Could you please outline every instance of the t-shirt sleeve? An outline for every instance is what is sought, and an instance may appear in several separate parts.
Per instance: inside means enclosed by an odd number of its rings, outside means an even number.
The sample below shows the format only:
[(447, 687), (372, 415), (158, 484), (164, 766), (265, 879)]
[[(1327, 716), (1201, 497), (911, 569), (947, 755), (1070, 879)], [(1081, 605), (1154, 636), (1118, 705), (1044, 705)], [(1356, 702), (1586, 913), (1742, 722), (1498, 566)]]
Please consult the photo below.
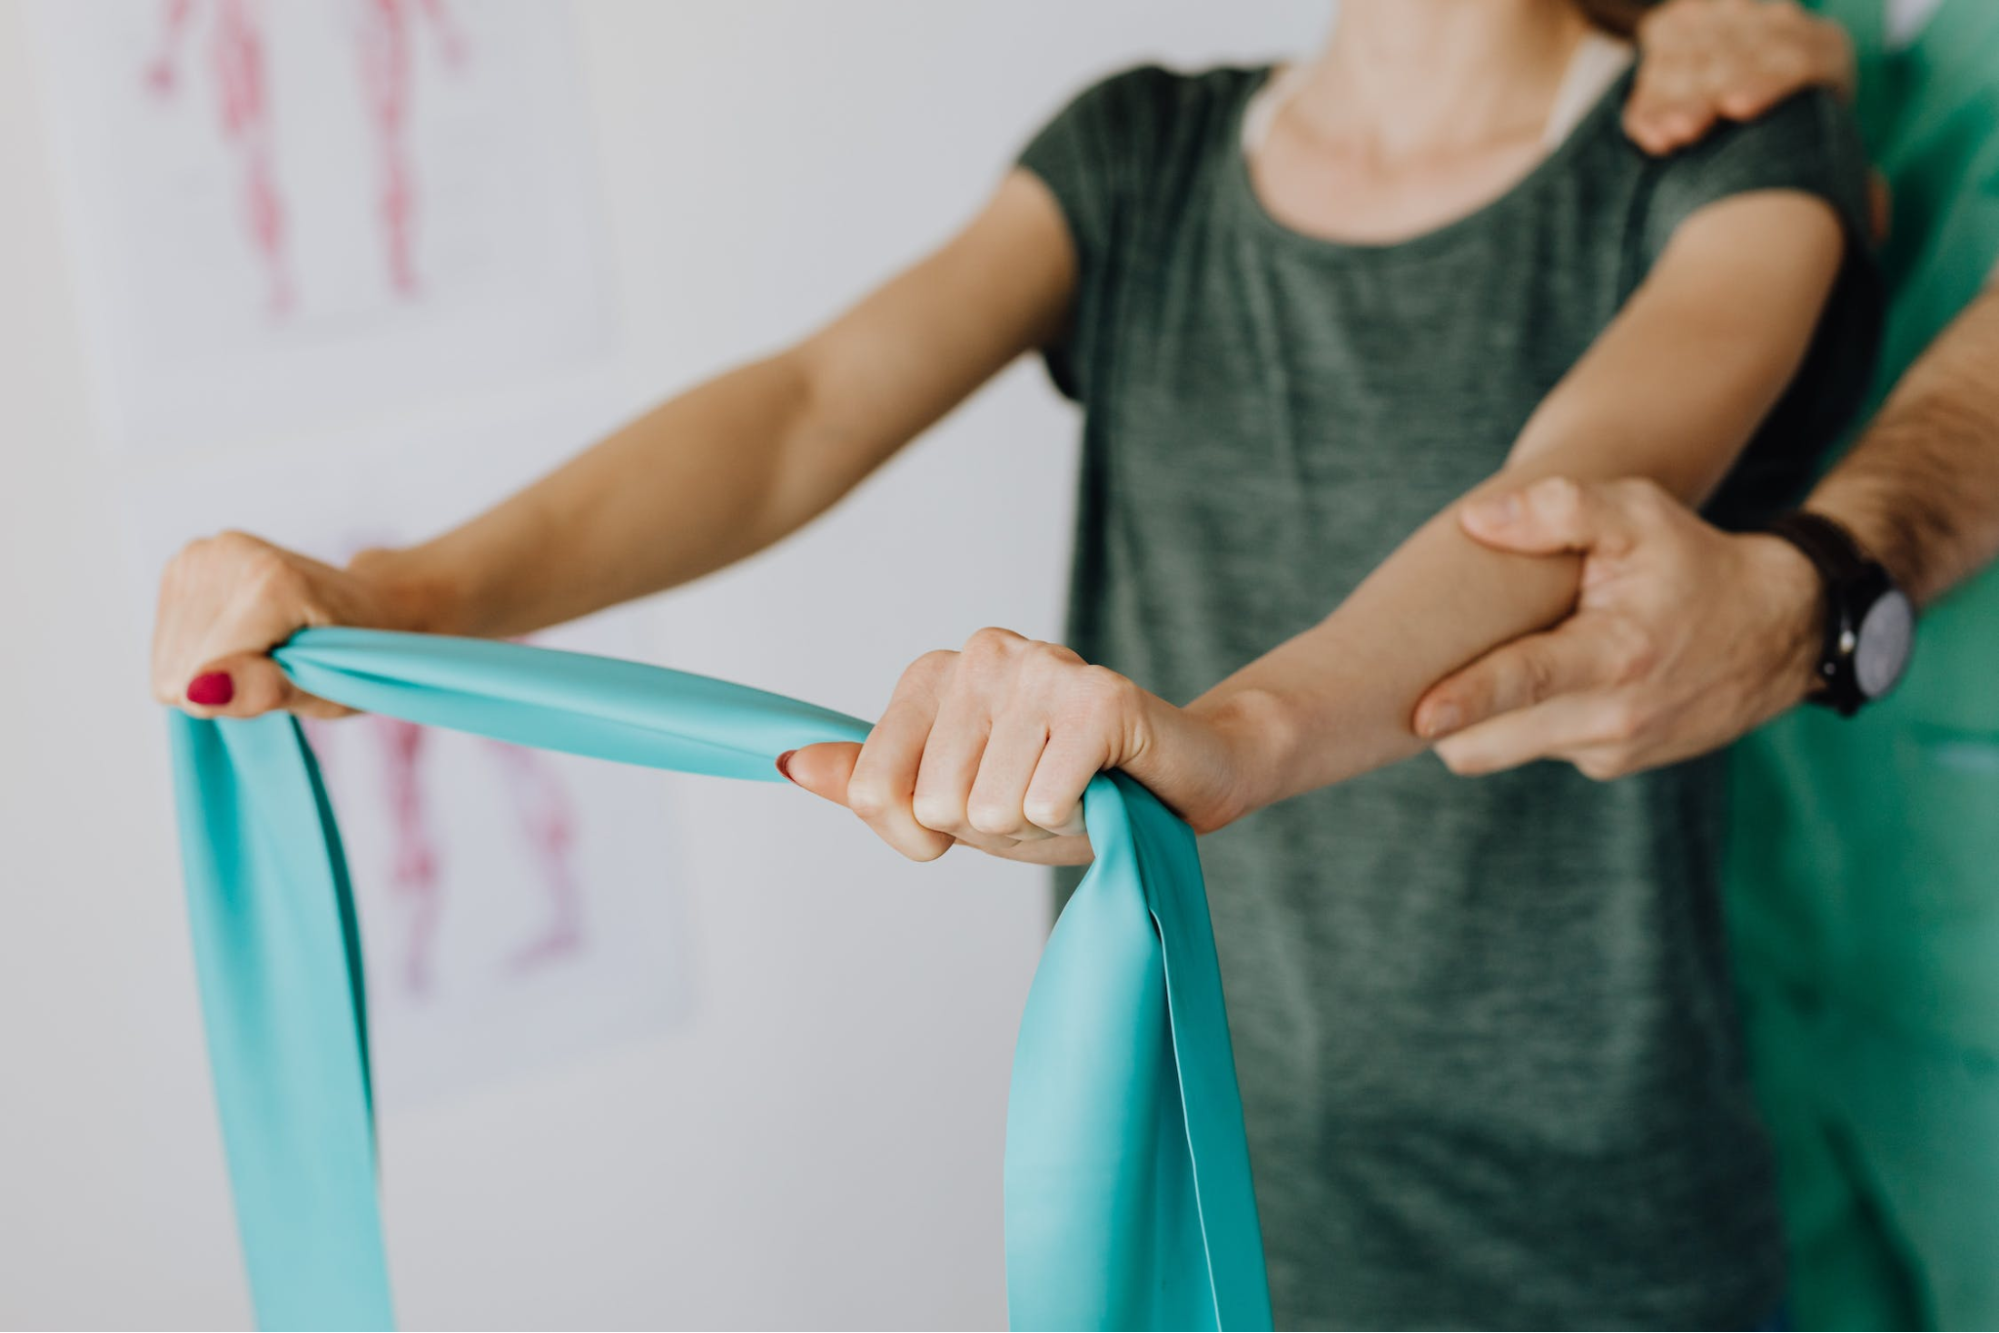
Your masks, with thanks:
[(1711, 517), (1732, 527), (1756, 523), (1797, 499), (1831, 446), (1838, 442), (1866, 402), (1881, 335), (1886, 294), (1871, 237), (1868, 164), (1857, 126), (1846, 108), (1833, 94), (1817, 90), (1794, 96), (1757, 121), (1723, 126), (1704, 141), (1661, 163), (1643, 230), (1648, 264), (1661, 256), (1679, 226), (1705, 207), (1734, 196), (1769, 190), (1799, 191), (1825, 200), (1839, 216), (1846, 234), (1846, 257), (1809, 350), (1791, 385), (1710, 507)]
[(1656, 260), (1680, 225), (1704, 207), (1741, 194), (1767, 190), (1794, 190), (1822, 198), (1836, 210), (1862, 251), (1869, 249), (1868, 163), (1856, 123), (1834, 94), (1816, 89), (1794, 96), (1756, 121), (1722, 125), (1701, 142), (1664, 161), (1652, 196), (1646, 229), (1649, 252)]
[(1075, 248), (1078, 266), (1077, 293), (1063, 334), (1043, 351), (1051, 377), (1063, 394), (1081, 402), (1088, 393), (1091, 360), (1097, 351), (1092, 330), (1115, 282), (1115, 270), (1144, 185), (1156, 164), (1162, 118), (1174, 75), (1156, 66), (1143, 66), (1112, 75), (1080, 93), (1030, 140), (1016, 164), (1039, 178), (1051, 192), (1061, 210)]

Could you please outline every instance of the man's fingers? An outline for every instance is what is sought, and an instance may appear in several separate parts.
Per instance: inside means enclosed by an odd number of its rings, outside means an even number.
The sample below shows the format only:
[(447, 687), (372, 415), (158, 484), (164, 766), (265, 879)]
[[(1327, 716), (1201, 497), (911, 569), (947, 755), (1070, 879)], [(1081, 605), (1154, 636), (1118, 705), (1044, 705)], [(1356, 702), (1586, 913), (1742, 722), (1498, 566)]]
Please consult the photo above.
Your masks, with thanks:
[(1715, 115), (1712, 81), (1718, 51), (1709, 34), (1685, 31), (1669, 22), (1674, 13), (1670, 6), (1648, 23), (1643, 35), (1639, 68), (1623, 114), (1627, 134), (1641, 147), (1657, 156), (1692, 143), (1713, 124)]
[(1644, 150), (1656, 156), (1663, 156), (1695, 143), (1712, 129), (1717, 119), (1713, 100), (1690, 85), (1675, 85), (1654, 89), (1647, 97), (1634, 94), (1626, 109), (1624, 119), (1627, 134)]
[(1434, 742), (1481, 725), (1494, 717), (1539, 705), (1559, 696), (1615, 683), (1615, 670), (1607, 647), (1568, 623), (1553, 631), (1530, 635), (1498, 647), (1432, 687), (1419, 702), (1412, 722), (1418, 735)]
[(1638, 487), (1624, 484), (1582, 483), (1563, 477), (1548, 477), (1527, 485), (1484, 494), (1460, 506), (1460, 523), (1468, 535), (1488, 546), (1523, 554), (1555, 554), (1565, 552), (1591, 552), (1612, 556), (1623, 554), (1631, 546), (1633, 522), (1647, 504)]
[(1452, 772), (1460, 776), (1481, 776), (1507, 770), (1544, 758), (1558, 758), (1595, 743), (1602, 728), (1603, 702), (1592, 696), (1563, 694), (1532, 707), (1502, 714), (1450, 736), (1435, 746), (1435, 752)]
[(1640, 64), (1624, 117), (1627, 134), (1644, 150), (1658, 155), (1684, 148), (1706, 136), (1720, 119), (1746, 120), (1758, 117), (1791, 95), (1814, 85), (1829, 86), (1850, 96), (1856, 75), (1851, 41), (1837, 23), (1811, 14), (1791, 0), (1671, 0), (1649, 12), (1640, 27)]

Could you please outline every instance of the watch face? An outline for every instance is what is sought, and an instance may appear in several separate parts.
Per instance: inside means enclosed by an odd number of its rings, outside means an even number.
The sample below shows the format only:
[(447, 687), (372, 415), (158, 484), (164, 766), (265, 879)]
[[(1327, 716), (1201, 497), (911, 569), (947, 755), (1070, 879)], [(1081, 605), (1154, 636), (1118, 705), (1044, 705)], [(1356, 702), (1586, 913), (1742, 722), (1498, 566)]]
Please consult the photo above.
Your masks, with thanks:
[(1913, 608), (1908, 598), (1898, 590), (1891, 589), (1875, 601), (1862, 619), (1854, 651), (1856, 681), (1865, 697), (1875, 699), (1887, 693), (1901, 677), (1909, 660), (1914, 626)]

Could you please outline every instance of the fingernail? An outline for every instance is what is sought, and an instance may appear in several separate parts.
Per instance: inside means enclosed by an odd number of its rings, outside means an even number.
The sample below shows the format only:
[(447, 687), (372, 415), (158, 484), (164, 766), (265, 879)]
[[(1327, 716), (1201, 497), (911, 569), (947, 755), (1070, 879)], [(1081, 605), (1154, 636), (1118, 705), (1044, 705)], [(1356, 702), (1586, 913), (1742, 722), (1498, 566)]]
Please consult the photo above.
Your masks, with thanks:
[(1460, 724), (1461, 716), (1458, 706), (1445, 702), (1428, 710), (1423, 725), (1423, 736), (1427, 739), (1433, 739), (1456, 730)]
[(793, 749), (782, 753), (775, 759), (775, 765), (780, 774), (789, 781), (795, 781), (789, 771), (789, 763), (797, 751)]
[(227, 672), (211, 672), (199, 676), (192, 680), (186, 689), (186, 698), (190, 703), (207, 707), (220, 707), (229, 704), (233, 698), (233, 681)]

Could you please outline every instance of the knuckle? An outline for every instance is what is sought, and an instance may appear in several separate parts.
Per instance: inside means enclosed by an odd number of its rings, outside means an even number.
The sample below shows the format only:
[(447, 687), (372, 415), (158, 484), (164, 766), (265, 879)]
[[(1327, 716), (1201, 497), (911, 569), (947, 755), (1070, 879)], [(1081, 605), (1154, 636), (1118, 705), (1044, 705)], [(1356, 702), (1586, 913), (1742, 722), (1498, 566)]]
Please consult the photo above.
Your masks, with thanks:
[(1627, 477), (1609, 484), (1606, 489), (1616, 505), (1635, 520), (1652, 520), (1664, 515), (1671, 503), (1670, 498), (1661, 486), (1650, 477)]
[(213, 549), (217, 538), (209, 537), (189, 540), (180, 546), (168, 561), (166, 567), (169, 572), (185, 569), (201, 559), (204, 553)]
[(972, 830), (983, 835), (997, 837), (1009, 836), (1019, 831), (1022, 823), (1019, 813), (1008, 809), (1004, 804), (992, 801), (976, 801), (967, 809), (967, 822)]
[(925, 694), (937, 694), (951, 678), (961, 657), (957, 652), (939, 649), (926, 652), (913, 661), (900, 677), (894, 694), (903, 695), (912, 690)]
[(889, 811), (891, 804), (886, 786), (872, 777), (857, 777), (850, 780), (846, 794), (846, 803), (853, 813), (871, 823), (884, 817)]
[(285, 596), (302, 588), (304, 580), (300, 570), (276, 550), (267, 547), (258, 550), (247, 552), (243, 558), (243, 570), (245, 581), (258, 593), (267, 597)]
[(255, 536), (241, 529), (223, 529), (206, 540), (195, 544), (226, 553), (241, 554), (269, 549), (267, 544)]
[(1028, 822), (1043, 829), (1054, 829), (1066, 823), (1071, 816), (1071, 809), (1047, 798), (1030, 798), (1024, 804), (1023, 813)]
[(1519, 657), (1520, 692), (1531, 704), (1544, 702), (1553, 694), (1555, 682), (1552, 664), (1545, 654), (1537, 652), (1523, 652)]
[(1684, 36), (1693, 25), (1696, 0), (1669, 0), (1666, 4), (1656, 7), (1643, 17), (1638, 30), (1642, 41), (1669, 41)]
[(1812, 70), (1811, 56), (1804, 48), (1792, 41), (1784, 41), (1761, 48), (1762, 64), (1765, 72), (1786, 83), (1804, 79)]
[(1615, 745), (1625, 745), (1637, 739), (1643, 733), (1645, 722), (1645, 712), (1633, 702), (1625, 700), (1611, 706), (1604, 717), (1602, 729), (1603, 738)]
[(1437, 755), (1453, 775), (1463, 777), (1473, 777), (1482, 775), (1484, 768), (1478, 757), (1469, 750), (1446, 743), (1435, 748)]
[(1580, 484), (1572, 478), (1565, 476), (1551, 476), (1536, 482), (1531, 489), (1532, 504), (1545, 518), (1559, 522), (1572, 520), (1579, 514), (1583, 501), (1583, 492)]
[(936, 649), (925, 653), (918, 657), (904, 673), (906, 677), (915, 677), (921, 679), (934, 679), (948, 673), (960, 654), (950, 650)]
[(1634, 625), (1630, 629), (1617, 657), (1615, 674), (1619, 684), (1635, 684), (1648, 678), (1657, 667), (1660, 657), (1658, 645), (1649, 632)]
[(1593, 781), (1607, 782), (1630, 776), (1643, 766), (1636, 746), (1621, 742), (1599, 747), (1576, 761), (1577, 768)]
[(934, 835), (927, 838), (896, 838), (883, 834), (884, 839), (897, 852), (909, 860), (919, 863), (929, 863), (941, 857), (955, 843), (951, 837)]
[(988, 626), (975, 631), (966, 641), (963, 651), (967, 656), (986, 658), (1007, 655), (1025, 640), (1019, 635), (999, 627)]
[(946, 833), (955, 833), (963, 821), (958, 803), (946, 794), (918, 792), (912, 799), (911, 807), (912, 815), (917, 823), (934, 831)]
[(1577, 758), (1574, 765), (1583, 776), (1593, 781), (1602, 782), (1608, 781), (1619, 775), (1606, 757), (1593, 754)]
[(1052, 672), (1068, 670), (1083, 665), (1083, 659), (1071, 649), (1061, 644), (1041, 641), (1030, 641), (1024, 646), (1029, 660), (1038, 669)]

